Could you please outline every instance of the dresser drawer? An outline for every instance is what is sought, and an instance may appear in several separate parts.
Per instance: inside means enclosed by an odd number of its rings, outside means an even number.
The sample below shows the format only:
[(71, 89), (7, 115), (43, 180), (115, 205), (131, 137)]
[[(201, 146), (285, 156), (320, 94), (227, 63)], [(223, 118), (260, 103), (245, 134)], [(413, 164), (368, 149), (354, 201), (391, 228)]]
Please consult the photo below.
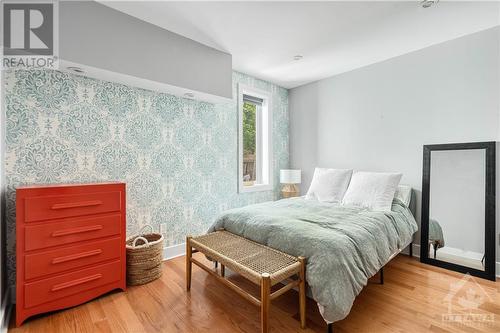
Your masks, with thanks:
[(125, 230), (120, 230), (121, 222), (121, 215), (120, 213), (103, 216), (93, 216), (69, 219), (57, 222), (49, 221), (42, 224), (30, 225), (25, 225), (25, 250), (28, 251), (76, 242), (120, 234)]
[(121, 201), (120, 192), (103, 192), (97, 193), (71, 195), (52, 196), (30, 197), (25, 198), (25, 222), (29, 222), (36, 221), (94, 214), (117, 211), (121, 210)]
[(121, 250), (125, 245), (121, 243), (120, 237), (108, 240), (98, 241), (82, 245), (67, 247), (60, 249), (35, 254), (25, 255), (25, 279), (30, 279), (85, 266), (120, 257)]
[(26, 283), (24, 287), (24, 295), (25, 309), (75, 294), (120, 280), (122, 276), (122, 268), (123, 264), (119, 261), (109, 263), (82, 270), (35, 282)]

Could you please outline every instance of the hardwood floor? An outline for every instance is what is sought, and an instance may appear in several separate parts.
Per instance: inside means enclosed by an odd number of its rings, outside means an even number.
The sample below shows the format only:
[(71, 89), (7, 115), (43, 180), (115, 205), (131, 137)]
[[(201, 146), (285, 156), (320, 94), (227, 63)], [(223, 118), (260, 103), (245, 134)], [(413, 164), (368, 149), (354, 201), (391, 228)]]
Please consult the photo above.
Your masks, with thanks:
[[(259, 332), (260, 314), (258, 309), (194, 265), (191, 293), (185, 291), (184, 256), (164, 262), (164, 273), (162, 278), (147, 285), (128, 288), (127, 292), (115, 292), (74, 308), (30, 319), (19, 328), (10, 327), (9, 333), (33, 332), (214, 332), (218, 333), (241, 332)], [(379, 285), (377, 276), (373, 278), (357, 298), (349, 316), (345, 319), (334, 324), (334, 332), (500, 332), (500, 283), (480, 279), (462, 280), (464, 275), (420, 263), (418, 259), (400, 255), (391, 261), (385, 268), (385, 285)], [(326, 328), (315, 303), (309, 298), (307, 304), (308, 329), (304, 330), (299, 329), (298, 302), (298, 293), (291, 290), (272, 303), (270, 321), (271, 333), (300, 332), (325, 332)], [(450, 283), (465, 283), (451, 300), (453, 314), (457, 313), (460, 305), (470, 308), (479, 305), (473, 312), (477, 314), (468, 318), (483, 319), (472, 326), (444, 322), (442, 317), (448, 313), (447, 295), (450, 291)], [(258, 288), (240, 277), (232, 276), (234, 282), (258, 295)]]

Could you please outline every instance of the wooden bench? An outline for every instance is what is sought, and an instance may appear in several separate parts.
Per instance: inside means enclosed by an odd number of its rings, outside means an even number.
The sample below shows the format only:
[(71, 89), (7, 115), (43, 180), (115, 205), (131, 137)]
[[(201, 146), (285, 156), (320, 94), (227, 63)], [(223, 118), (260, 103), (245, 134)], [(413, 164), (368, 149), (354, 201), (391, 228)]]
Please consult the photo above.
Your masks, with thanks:
[[(306, 299), (305, 276), (305, 258), (301, 257), (297, 258), (263, 245), (222, 230), (197, 237), (187, 237), (186, 244), (186, 287), (189, 292), (191, 285), (192, 262), (212, 275), (246, 299), (261, 308), (261, 332), (265, 333), (269, 332), (269, 310), (271, 301), (293, 288), (299, 286), (300, 326), (305, 329), (306, 324)], [(225, 267), (232, 271), (240, 274), (252, 282), (260, 286), (261, 292), (260, 300), (250, 294), (225, 278)], [(201, 252), (216, 262), (221, 263), (219, 276), (217, 268), (213, 269), (203, 264), (191, 255), (196, 252)], [(298, 277), (272, 293), (271, 287), (296, 275)]]

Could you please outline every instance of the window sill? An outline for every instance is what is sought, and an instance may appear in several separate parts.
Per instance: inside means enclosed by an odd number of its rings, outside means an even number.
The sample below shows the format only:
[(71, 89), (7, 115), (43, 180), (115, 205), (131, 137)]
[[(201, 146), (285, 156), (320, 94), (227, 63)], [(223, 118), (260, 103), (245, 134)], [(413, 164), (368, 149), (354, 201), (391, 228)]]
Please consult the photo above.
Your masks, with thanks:
[(268, 184), (255, 184), (257, 185), (247, 186), (240, 185), (239, 192), (240, 193), (245, 193), (263, 191), (269, 191), (273, 190), (273, 189), (272, 185)]

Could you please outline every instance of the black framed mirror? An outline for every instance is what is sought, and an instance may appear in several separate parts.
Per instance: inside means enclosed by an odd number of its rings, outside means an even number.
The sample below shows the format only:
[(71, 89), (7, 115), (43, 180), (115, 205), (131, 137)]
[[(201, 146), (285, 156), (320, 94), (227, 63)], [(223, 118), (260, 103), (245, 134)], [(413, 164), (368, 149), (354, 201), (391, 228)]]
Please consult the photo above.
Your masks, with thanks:
[(423, 170), (420, 261), (425, 263), (495, 281), (495, 264), (496, 260), (495, 241), (495, 194), (496, 142), (476, 142), (466, 143), (425, 145), (423, 149)]

